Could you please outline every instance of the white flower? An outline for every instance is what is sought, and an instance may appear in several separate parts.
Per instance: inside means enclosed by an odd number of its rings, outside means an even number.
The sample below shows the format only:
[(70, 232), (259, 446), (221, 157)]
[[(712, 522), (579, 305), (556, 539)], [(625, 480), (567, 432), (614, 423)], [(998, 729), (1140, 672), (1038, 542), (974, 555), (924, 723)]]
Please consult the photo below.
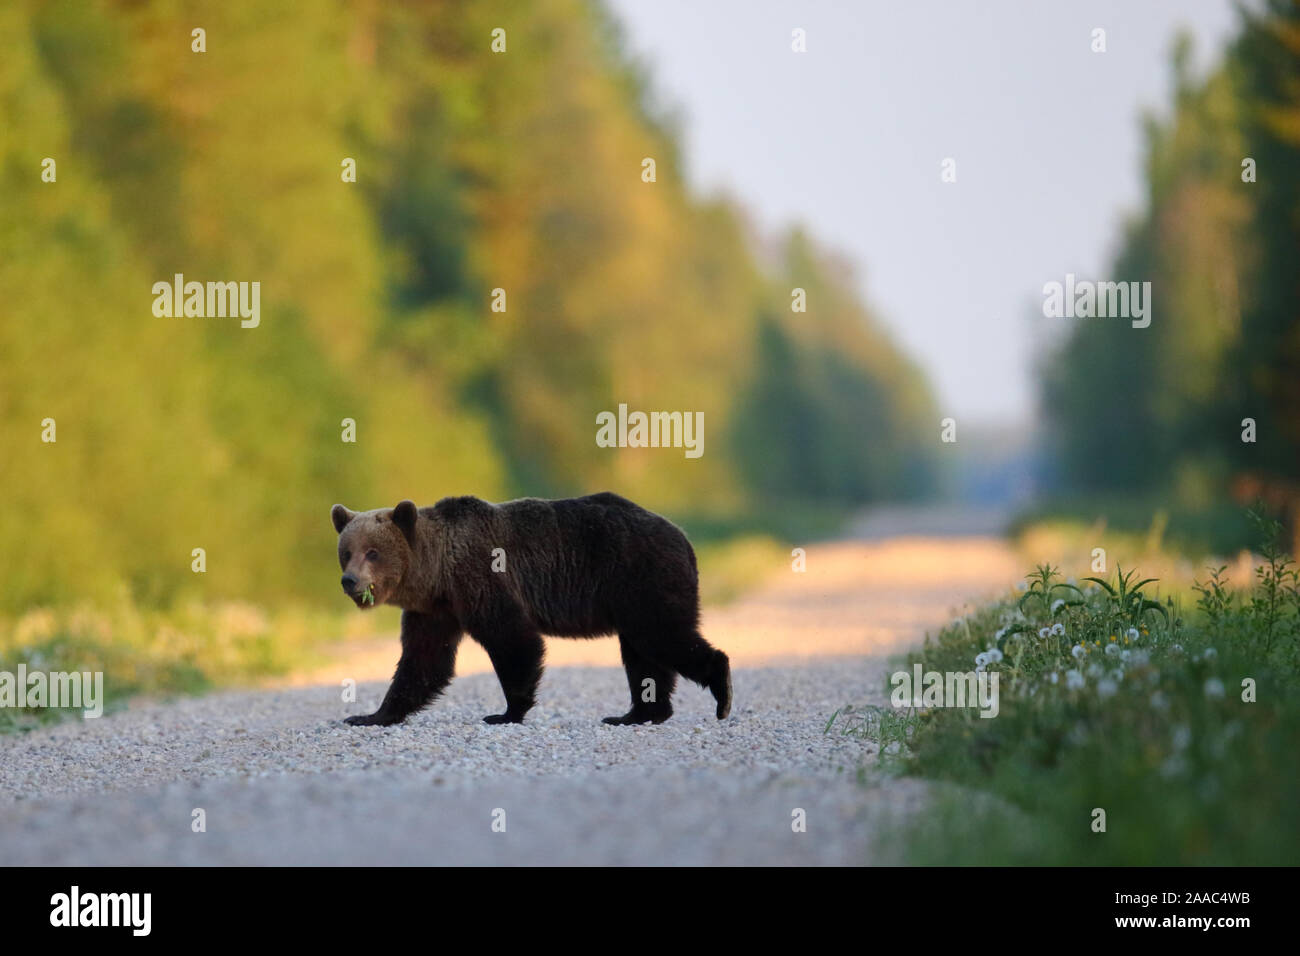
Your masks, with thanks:
[(1084, 647), (1080, 644), (1077, 644), (1072, 647), (1071, 652), (1072, 656), (1077, 659), (1082, 659), (1085, 653)]
[(1066, 633), (1064, 625), (1059, 622), (1052, 625), (1051, 632), (1054, 635), (1063, 635)]
[(1130, 627), (1125, 633), (1128, 638), (1132, 641), (1137, 641), (1141, 635), (1136, 627)]
[(1104, 673), (1104, 669), (1100, 663), (1093, 662), (1095, 663), (1090, 664), (1087, 670), (1087, 675), (1095, 678)]
[(1002, 627), (997, 631), (995, 633), (995, 640), (1000, 641), (1005, 634), (1007, 629), (1006, 627)]
[(1154, 709), (1162, 711), (1167, 710), (1169, 705), (1168, 700), (1162, 692), (1157, 691), (1150, 697), (1150, 704)]
[(1047, 639), (1051, 633), (1051, 629), (1045, 626), (1040, 628), (1038, 632), (1038, 636), (1042, 639)]
[(1132, 656), (1124, 659), (1130, 660), (1132, 664), (1139, 667), (1144, 666), (1149, 662), (1149, 654), (1144, 650), (1138, 650), (1130, 651), (1125, 651), (1126, 655)]
[(1048, 675), (1048, 679), (1051, 684), (1056, 685), (1058, 682), (1058, 678), (1059, 676), (1057, 672), (1053, 671)]
[(1223, 682), (1217, 678), (1210, 678), (1205, 683), (1204, 688), (1205, 696), (1213, 698), (1220, 698), (1224, 696), (1225, 690)]
[(1065, 603), (1063, 599), (1058, 599), (1051, 603), (1051, 613), (1055, 614)]
[(1122, 650), (1120, 654), (1121, 661), (1126, 662), (1130, 662), (1132, 658), (1132, 652), (1128, 650)]
[(975, 660), (977, 667), (982, 668), (988, 664), (989, 660), (989, 656), (986, 652), (982, 652), (976, 655)]
[(1118, 691), (1118, 686), (1116, 682), (1108, 678), (1098, 681), (1097, 688), (1098, 695), (1102, 698), (1108, 698), (1114, 695)]
[(1171, 651), (1180, 655), (1183, 651), (1182, 644), (1176, 643), (1171, 646)]
[(1204, 654), (1205, 659), (1213, 659), (1217, 657), (1217, 652), (1214, 647), (1210, 647), (1205, 649)]
[(1079, 689), (1083, 687), (1085, 683), (1083, 675), (1077, 670), (1072, 669), (1066, 672), (1067, 687), (1070, 689)]
[(991, 663), (997, 663), (1002, 661), (1004, 656), (1002, 651), (996, 647), (990, 647), (987, 652), (988, 658)]
[(1104, 652), (1107, 656), (1115, 656), (1120, 653), (1121, 648), (1117, 644), (1111, 643), (1106, 645)]

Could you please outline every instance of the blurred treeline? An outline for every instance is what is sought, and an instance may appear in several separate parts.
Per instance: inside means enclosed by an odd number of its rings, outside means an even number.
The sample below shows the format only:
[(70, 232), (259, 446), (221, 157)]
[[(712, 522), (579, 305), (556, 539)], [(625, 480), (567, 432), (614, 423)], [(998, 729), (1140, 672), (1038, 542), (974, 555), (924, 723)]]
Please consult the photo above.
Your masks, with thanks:
[[(1142, 330), (1115, 318), (1070, 319), (1074, 328), (1043, 369), (1043, 406), (1058, 455), (1063, 486), (1076, 493), (1125, 498), (1130, 511), (1143, 495), (1186, 517), (1231, 511), (1235, 531), (1247, 532), (1240, 506), (1257, 497), (1295, 524), (1300, 510), (1300, 3), (1272, 0), (1240, 10), (1241, 26), (1222, 63), (1202, 80), (1192, 77), (1190, 40), (1179, 39), (1172, 54), (1175, 101), (1167, 119), (1147, 118), (1146, 204), (1124, 233), (1109, 279), (1152, 282), (1152, 325)], [(1202, 521), (1202, 543), (1223, 544), (1223, 537)], [(1243, 182), (1243, 160), (1254, 159), (1256, 182)], [(1244, 419), (1254, 419), (1256, 441), (1243, 442)]]
[[(122, 598), (161, 606), (186, 595), (263, 600), (333, 593), (337, 586), (328, 508), (336, 500), (361, 509), (468, 492), (489, 498), (615, 490), (687, 523), (722, 528), (924, 490), (934, 418), (925, 384), (858, 301), (849, 274), (801, 232), (761, 243), (729, 201), (694, 197), (682, 184), (673, 126), (652, 108), (646, 82), (600, 7), (577, 0), (310, 3), (18, 2), (0, 6), (0, 481), (0, 610)], [(624, 403), (631, 409), (704, 412), (704, 457), (689, 461), (680, 449), (612, 450), (595, 446), (596, 415)], [(194, 281), (261, 281), (261, 327), (245, 331), (234, 318), (154, 318), (151, 285), (177, 272)], [(641, 182), (642, 158), (657, 159), (657, 183)], [(191, 550), (206, 549), (207, 574), (191, 573)], [(57, 160), (57, 183), (40, 182), (43, 158)], [(807, 313), (791, 312), (792, 288), (807, 290)], [(44, 418), (57, 420), (57, 444), (40, 442)], [(357, 184), (340, 181), (344, 157), (356, 159)], [(341, 442), (343, 418), (356, 419), (357, 443)], [(193, 28), (206, 30), (206, 53), (190, 52)], [(507, 53), (489, 49), (495, 27), (506, 29)], [(507, 312), (490, 311), (495, 288), (506, 290)]]

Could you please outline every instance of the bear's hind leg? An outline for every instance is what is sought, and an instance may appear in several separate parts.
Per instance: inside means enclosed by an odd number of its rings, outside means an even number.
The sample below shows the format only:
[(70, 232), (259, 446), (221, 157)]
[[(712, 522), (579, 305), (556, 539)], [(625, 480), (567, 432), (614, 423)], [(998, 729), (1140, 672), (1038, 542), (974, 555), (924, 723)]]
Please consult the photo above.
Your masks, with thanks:
[(487, 652), (501, 685), (507, 704), (505, 713), (486, 716), (483, 721), (488, 724), (521, 723), (526, 713), (534, 705), (536, 690), (542, 674), (545, 645), (539, 632), (523, 618), (513, 618), (507, 626), (499, 622), (489, 630), (470, 632)]
[(661, 723), (672, 717), (671, 696), (675, 686), (676, 675), (669, 669), (653, 662), (639, 650), (634, 640), (621, 633), (619, 637), (621, 653), (631, 694), (631, 709), (625, 715), (604, 717), (602, 722), (613, 725), (627, 725), (649, 723)]
[(401, 722), (411, 713), (421, 709), (439, 696), (452, 679), (458, 645), (462, 635), (460, 625), (449, 612), (422, 613), (403, 611), (401, 633), (402, 653), (391, 685), (378, 710), (370, 715), (355, 715), (345, 718), (346, 723), (355, 726), (386, 726)]
[(675, 631), (669, 630), (662, 633), (653, 649), (656, 660), (670, 667), (686, 678), (708, 689), (715, 696), (717, 720), (725, 719), (729, 715), (732, 701), (732, 692), (729, 659), (725, 653), (713, 647), (693, 628)]

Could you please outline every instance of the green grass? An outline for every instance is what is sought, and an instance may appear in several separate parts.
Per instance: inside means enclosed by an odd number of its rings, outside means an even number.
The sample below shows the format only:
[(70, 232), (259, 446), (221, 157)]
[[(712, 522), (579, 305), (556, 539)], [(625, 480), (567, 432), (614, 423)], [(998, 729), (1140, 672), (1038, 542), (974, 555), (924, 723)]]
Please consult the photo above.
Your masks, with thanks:
[[(1194, 607), (1161, 600), (1154, 583), (1129, 570), (1102, 580), (1066, 583), (1046, 565), (1029, 575), (1024, 590), (950, 625), (905, 661), (928, 670), (965, 672), (976, 668), (976, 657), (997, 648), (1001, 656), (985, 665), (1000, 675), (1000, 714), (984, 720), (973, 710), (935, 708), (876, 719), (867, 734), (893, 746), (883, 768), (957, 785), (941, 787), (934, 809), (893, 836), (908, 862), (972, 864), (1293, 864), (1300, 841), (1300, 693), (1300, 582), (1294, 564), (1273, 545), (1278, 528), (1268, 525), (1263, 563), (1251, 588), (1233, 592), (1219, 582), (1216, 568), (1206, 571)], [(1096, 808), (1106, 812), (1106, 832), (1093, 832)], [(1244, 700), (1246, 679), (1255, 681), (1255, 703)]]
[[(289, 606), (270, 611), (243, 603), (192, 604), (165, 610), (141, 609), (123, 597), (111, 607), (38, 608), (16, 618), (0, 620), (0, 670), (15, 673), (20, 663), (29, 671), (103, 672), (105, 712), (118, 709), (137, 694), (161, 697), (202, 692), (219, 687), (250, 684), (320, 662), (319, 647), (349, 631), (364, 630), (369, 624), (353, 612), (320, 612), (301, 606)], [(25, 731), (59, 719), (81, 719), (81, 711), (49, 708), (0, 708), (0, 734)]]

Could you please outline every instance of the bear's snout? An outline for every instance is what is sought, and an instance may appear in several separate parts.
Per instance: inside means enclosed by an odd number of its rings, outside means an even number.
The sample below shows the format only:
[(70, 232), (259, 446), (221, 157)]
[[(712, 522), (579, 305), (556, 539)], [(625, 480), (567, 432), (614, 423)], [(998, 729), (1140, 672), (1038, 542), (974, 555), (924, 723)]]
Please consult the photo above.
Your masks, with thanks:
[(342, 576), (341, 583), (342, 587), (346, 594), (350, 596), (355, 596), (357, 588), (359, 582), (357, 577), (350, 573), (346, 573)]

